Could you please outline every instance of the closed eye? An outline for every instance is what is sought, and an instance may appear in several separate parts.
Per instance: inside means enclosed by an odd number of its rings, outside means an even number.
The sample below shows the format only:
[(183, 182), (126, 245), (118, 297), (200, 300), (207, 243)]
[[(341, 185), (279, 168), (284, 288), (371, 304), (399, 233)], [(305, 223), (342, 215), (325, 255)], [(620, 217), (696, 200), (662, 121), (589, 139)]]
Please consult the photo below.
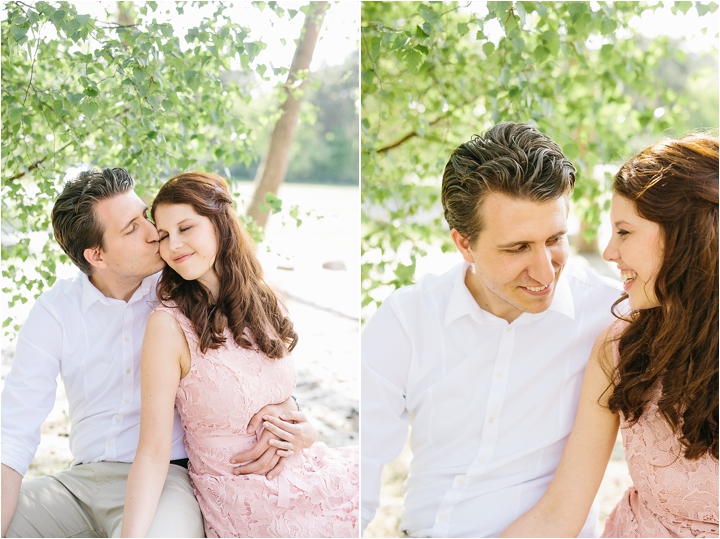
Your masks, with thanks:
[(165, 235), (160, 235), (159, 240), (157, 241), (162, 241), (168, 238), (168, 234), (163, 234)]
[(524, 251), (528, 248), (527, 245), (522, 245), (517, 248), (513, 249), (507, 249), (506, 252), (512, 254), (518, 254)]
[(624, 230), (621, 229), (617, 231), (617, 234), (622, 237), (630, 233)]

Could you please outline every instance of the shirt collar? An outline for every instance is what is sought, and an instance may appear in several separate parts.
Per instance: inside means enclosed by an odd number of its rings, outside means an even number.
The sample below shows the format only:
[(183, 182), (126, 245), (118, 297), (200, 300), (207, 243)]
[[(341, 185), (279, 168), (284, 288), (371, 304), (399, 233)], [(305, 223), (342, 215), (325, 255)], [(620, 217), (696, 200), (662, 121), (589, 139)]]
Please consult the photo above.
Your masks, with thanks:
[[(465, 284), (465, 276), (470, 266), (466, 261), (455, 267), (454, 284), (448, 304), (445, 317), (445, 327), (449, 326), (455, 320), (465, 315), (472, 315), (482, 323), (488, 323), (497, 318), (480, 308)], [(559, 278), (552, 302), (548, 310), (557, 312), (571, 319), (575, 318), (575, 309), (569, 282), (563, 272)], [(536, 313), (542, 316), (546, 313)]]
[[(84, 273), (80, 273), (80, 278), (82, 282), (82, 311), (84, 315), (92, 304), (99, 301), (109, 305), (119, 303), (126, 303), (125, 301), (114, 298), (107, 297), (95, 287), (89, 279), (89, 276)], [(157, 282), (158, 274), (154, 274), (143, 279), (138, 289), (134, 292), (127, 304), (132, 304), (145, 296), (150, 292), (153, 285)]]

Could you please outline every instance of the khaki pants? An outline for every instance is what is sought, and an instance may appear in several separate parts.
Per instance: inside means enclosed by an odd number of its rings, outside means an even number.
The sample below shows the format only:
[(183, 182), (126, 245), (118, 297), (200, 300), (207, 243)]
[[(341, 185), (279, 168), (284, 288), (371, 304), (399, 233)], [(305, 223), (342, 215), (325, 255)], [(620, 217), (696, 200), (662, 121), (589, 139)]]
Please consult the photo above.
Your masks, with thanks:
[[(131, 463), (101, 462), (74, 466), (60, 473), (23, 481), (16, 512), (7, 533), (7, 537), (119, 537), (121, 532), (126, 485)], [(171, 464), (154, 519), (147, 537), (204, 537), (203, 521), (187, 471), (180, 466)]]

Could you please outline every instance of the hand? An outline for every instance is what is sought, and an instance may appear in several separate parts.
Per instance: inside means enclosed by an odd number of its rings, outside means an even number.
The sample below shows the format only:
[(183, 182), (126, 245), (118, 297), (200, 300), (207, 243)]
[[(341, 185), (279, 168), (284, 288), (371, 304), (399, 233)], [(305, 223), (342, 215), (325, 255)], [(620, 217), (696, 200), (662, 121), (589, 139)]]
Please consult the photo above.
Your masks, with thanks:
[(279, 417), (285, 413), (294, 412), (298, 411), (297, 405), (294, 399), (291, 397), (279, 404), (270, 404), (263, 407), (255, 414), (254, 414), (249, 423), (247, 429), (247, 433), (252, 433), (256, 431), (263, 422), (263, 416), (270, 416)]
[[(285, 465), (285, 458), (278, 454), (278, 448), (270, 445), (271, 441), (279, 442), (276, 436), (272, 431), (266, 429), (262, 433), (256, 445), (248, 451), (236, 455), (229, 461), (233, 464), (240, 463), (246, 463), (238, 467), (232, 472), (236, 475), (243, 475), (255, 473), (259, 474), (266, 475), (268, 479), (272, 479), (280, 473)], [(291, 450), (288, 454), (292, 454)]]
[[(293, 454), (292, 447), (288, 449), (283, 445), (283, 455), (278, 454), (278, 448), (270, 445), (270, 440), (279, 441), (275, 435), (269, 430), (264, 430), (255, 446), (250, 450), (234, 456), (230, 462), (234, 464), (239, 463), (247, 463), (234, 469), (235, 475), (242, 475), (254, 473), (267, 475), (268, 479), (272, 479), (280, 473), (285, 465), (285, 457)], [(256, 432), (266, 417), (276, 417), (282, 414), (298, 411), (295, 400), (291, 397), (279, 404), (268, 404), (261, 409), (251, 418), (246, 432), (251, 433)]]
[(281, 456), (290, 456), (296, 452), (313, 445), (317, 438), (317, 430), (302, 412), (291, 412), (280, 415), (280, 419), (269, 415), (264, 417), (264, 426), (266, 430), (271, 432), (276, 435), (278, 439), (270, 439), (269, 444), (278, 448), (277, 454)]

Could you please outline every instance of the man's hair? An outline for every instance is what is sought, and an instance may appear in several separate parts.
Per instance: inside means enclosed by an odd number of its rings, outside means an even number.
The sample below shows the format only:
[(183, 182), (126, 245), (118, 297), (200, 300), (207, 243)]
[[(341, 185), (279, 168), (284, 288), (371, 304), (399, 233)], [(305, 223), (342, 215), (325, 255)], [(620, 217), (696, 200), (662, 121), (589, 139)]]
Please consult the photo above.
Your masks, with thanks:
[(76, 178), (67, 182), (54, 204), (52, 212), (52, 222), (55, 239), (76, 266), (86, 274), (90, 275), (91, 266), (84, 256), (84, 251), (89, 248), (103, 248), (104, 229), (98, 220), (94, 210), (97, 202), (129, 191), (134, 188), (134, 180), (125, 169), (117, 168), (111, 169), (107, 168), (81, 172)]
[(474, 137), (454, 150), (445, 168), (442, 183), (442, 202), (445, 218), (451, 229), (455, 229), (473, 244), (484, 226), (480, 209), (482, 202), (489, 193), (497, 193), (516, 198), (538, 202), (550, 201), (571, 193), (574, 187), (576, 169), (563, 154), (559, 146), (531, 125), (520, 123), (504, 122), (495, 126), (484, 134)]

